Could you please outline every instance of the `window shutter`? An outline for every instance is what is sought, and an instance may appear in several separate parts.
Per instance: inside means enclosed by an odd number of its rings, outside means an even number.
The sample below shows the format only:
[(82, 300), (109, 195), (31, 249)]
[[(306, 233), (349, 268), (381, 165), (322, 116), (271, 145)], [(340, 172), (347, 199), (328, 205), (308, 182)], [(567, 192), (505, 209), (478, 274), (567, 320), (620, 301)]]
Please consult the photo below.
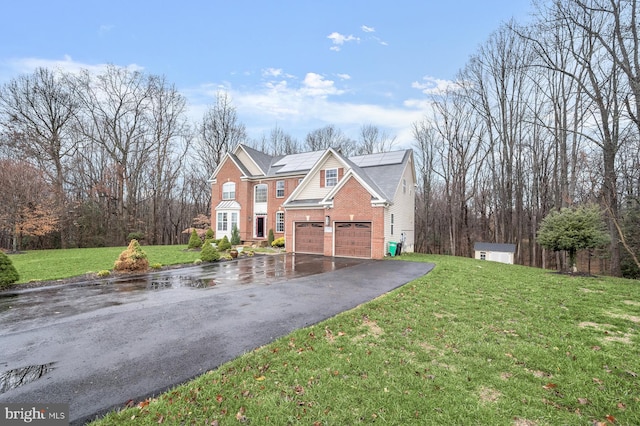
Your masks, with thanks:
[(341, 180), (344, 174), (344, 170), (343, 168), (339, 168), (338, 171), (338, 183)]
[(320, 173), (320, 187), (323, 188), (325, 187), (325, 170), (321, 170)]

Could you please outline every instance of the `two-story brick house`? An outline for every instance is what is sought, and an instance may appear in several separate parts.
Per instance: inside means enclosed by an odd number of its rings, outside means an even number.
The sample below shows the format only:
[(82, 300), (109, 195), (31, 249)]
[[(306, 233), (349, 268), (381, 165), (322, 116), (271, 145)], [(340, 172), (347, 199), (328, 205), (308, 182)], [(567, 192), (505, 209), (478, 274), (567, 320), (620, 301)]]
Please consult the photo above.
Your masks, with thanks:
[(413, 251), (414, 235), (415, 174), (412, 149), (346, 158), (334, 149), (273, 157), (241, 144), (226, 154), (210, 179), (212, 186), (212, 226), (218, 239), (225, 235), (230, 238), (233, 225), (237, 226), (243, 241), (256, 242), (267, 239), (269, 230), (273, 229), (275, 238), (285, 237), (285, 245), (288, 251), (350, 257), (380, 258), (387, 254), (389, 242), (403, 242), (403, 251)]

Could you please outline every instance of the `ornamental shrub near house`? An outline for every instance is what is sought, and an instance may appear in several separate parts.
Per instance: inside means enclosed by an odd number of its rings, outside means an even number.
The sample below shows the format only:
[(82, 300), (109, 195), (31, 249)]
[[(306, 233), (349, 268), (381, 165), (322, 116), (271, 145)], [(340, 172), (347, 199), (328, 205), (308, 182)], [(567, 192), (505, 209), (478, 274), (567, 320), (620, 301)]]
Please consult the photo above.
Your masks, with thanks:
[(123, 251), (114, 265), (114, 270), (119, 271), (127, 271), (131, 272), (140, 271), (145, 271), (149, 268), (149, 264), (146, 253), (142, 249), (137, 240), (133, 239), (130, 243), (126, 250)]
[(271, 246), (275, 238), (274, 235), (273, 229), (270, 229), (268, 233), (268, 244)]
[(206, 239), (202, 248), (200, 257), (203, 262), (212, 262), (216, 261), (220, 259), (220, 254), (217, 249), (213, 245), (213, 239)]
[(225, 251), (231, 249), (231, 244), (229, 240), (226, 235), (220, 241), (218, 245), (218, 250), (222, 252), (223, 251)]
[(0, 251), (0, 288), (6, 287), (18, 281), (19, 279), (19, 275), (13, 264), (11, 260), (7, 255)]
[(284, 237), (280, 237), (276, 239), (271, 243), (272, 247), (284, 247), (285, 243)]
[(202, 241), (198, 235), (196, 230), (194, 229), (193, 228), (188, 244), (188, 249), (197, 249), (201, 247), (202, 245)]
[(230, 241), (232, 245), (239, 245), (241, 244), (241, 240), (238, 228), (237, 228), (236, 224), (233, 224), (232, 232), (231, 241)]
[(205, 234), (205, 240), (208, 239), (214, 240), (214, 235), (215, 235), (213, 230), (212, 228), (208, 228)]

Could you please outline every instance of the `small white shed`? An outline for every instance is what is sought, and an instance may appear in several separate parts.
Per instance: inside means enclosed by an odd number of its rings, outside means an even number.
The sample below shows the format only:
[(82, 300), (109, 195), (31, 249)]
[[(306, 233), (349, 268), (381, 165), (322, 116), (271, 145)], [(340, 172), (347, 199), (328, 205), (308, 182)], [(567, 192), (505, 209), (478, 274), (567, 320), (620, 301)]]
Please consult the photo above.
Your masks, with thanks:
[(476, 242), (474, 245), (475, 259), (494, 261), (509, 264), (514, 264), (514, 256), (516, 248), (515, 244), (508, 244), (490, 243)]

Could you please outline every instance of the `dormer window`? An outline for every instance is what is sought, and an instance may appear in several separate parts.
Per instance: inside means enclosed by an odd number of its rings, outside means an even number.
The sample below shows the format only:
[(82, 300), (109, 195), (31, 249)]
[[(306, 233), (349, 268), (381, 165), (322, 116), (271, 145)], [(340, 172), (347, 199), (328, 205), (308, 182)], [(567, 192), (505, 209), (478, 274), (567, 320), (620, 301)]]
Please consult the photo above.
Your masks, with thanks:
[(225, 200), (235, 200), (236, 186), (235, 182), (227, 182), (223, 184), (222, 189), (222, 199)]
[(325, 187), (332, 187), (337, 185), (338, 179), (338, 170), (339, 169), (336, 168), (332, 169), (327, 169), (325, 172)]

